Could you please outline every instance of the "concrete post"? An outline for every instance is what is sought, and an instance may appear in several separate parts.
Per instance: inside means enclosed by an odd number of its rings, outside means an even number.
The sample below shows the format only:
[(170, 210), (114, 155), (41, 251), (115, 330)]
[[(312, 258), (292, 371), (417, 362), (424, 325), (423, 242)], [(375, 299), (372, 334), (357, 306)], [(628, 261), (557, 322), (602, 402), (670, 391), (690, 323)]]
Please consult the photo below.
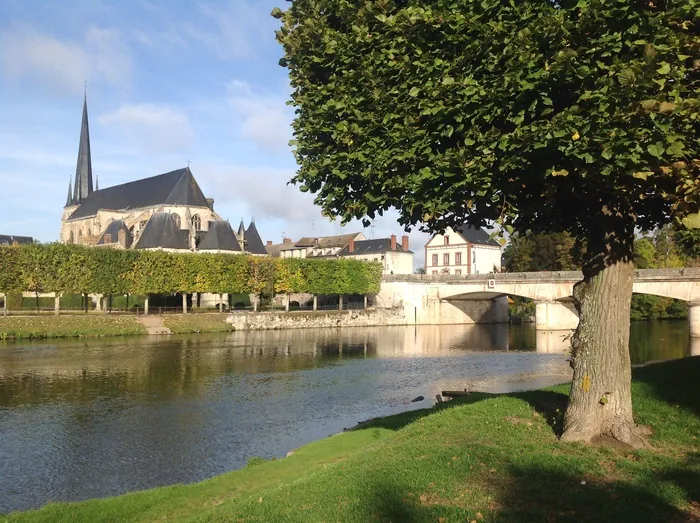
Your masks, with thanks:
[(364, 295), (364, 301), (363, 299), (364, 303), (364, 309), (367, 309), (368, 302), (368, 298), (367, 295)]
[(339, 310), (343, 310), (343, 295), (339, 295)]
[(316, 295), (314, 295), (313, 298), (313, 312), (316, 312), (317, 310), (317, 302), (318, 300)]
[(689, 303), (689, 312), (690, 334), (691, 338), (700, 338), (700, 303)]
[(60, 293), (53, 293), (55, 294), (54, 299), (54, 313), (56, 316), (60, 315)]
[(285, 297), (285, 312), (289, 312), (290, 310), (290, 297), (288, 293)]
[(574, 330), (578, 325), (578, 316), (574, 308), (573, 303), (551, 302), (536, 302), (536, 315), (535, 319), (536, 325), (536, 330)]
[(148, 294), (145, 298), (144, 303), (144, 315), (148, 315), (149, 311), (149, 297)]
[(182, 295), (182, 302), (183, 310), (183, 314), (187, 314), (187, 295), (188, 294), (184, 293)]

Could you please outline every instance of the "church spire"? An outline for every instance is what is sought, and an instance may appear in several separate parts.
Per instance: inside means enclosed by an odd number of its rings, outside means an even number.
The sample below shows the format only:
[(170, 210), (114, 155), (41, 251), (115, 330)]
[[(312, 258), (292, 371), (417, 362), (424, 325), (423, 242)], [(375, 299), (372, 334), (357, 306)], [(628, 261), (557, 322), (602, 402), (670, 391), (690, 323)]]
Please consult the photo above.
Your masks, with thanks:
[(69, 177), (69, 182), (68, 193), (66, 202), (65, 207), (67, 207), (73, 205), (72, 183)]
[(81, 204), (93, 190), (93, 185), (89, 131), (87, 106), (86, 95), (84, 100), (80, 138), (74, 188), (73, 204)]

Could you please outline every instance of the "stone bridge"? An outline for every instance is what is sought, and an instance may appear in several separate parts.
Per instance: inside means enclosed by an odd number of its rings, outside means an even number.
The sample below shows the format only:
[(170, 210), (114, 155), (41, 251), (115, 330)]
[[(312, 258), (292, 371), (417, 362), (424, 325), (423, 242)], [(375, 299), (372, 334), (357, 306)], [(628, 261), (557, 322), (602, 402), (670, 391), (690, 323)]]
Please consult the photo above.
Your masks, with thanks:
[[(578, 323), (578, 316), (573, 305), (572, 294), (574, 284), (582, 279), (581, 271), (563, 271), (558, 272), (504, 273), (472, 275), (388, 275), (383, 277), (381, 289), (376, 301), (378, 307), (404, 307), (406, 322), (420, 324), (499, 323), (508, 321), (507, 296), (518, 296), (532, 299), (536, 305), (536, 329), (541, 330), (563, 330), (574, 329)], [(678, 299), (688, 303), (691, 337), (700, 337), (700, 268), (684, 268), (680, 269), (651, 269), (635, 271), (634, 292)]]

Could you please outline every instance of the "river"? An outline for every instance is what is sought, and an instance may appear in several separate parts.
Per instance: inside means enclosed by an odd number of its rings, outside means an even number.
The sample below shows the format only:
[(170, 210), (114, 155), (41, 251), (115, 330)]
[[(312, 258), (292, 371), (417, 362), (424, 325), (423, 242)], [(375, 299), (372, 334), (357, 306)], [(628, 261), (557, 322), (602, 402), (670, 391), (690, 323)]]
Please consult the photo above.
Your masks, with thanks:
[[(496, 392), (540, 387), (568, 381), (571, 375), (564, 350), (567, 344), (561, 333), (537, 334), (532, 326), (484, 326), (372, 327), (368, 328), (253, 332), (233, 334), (48, 341), (0, 344), (0, 513), (39, 507), (47, 502), (81, 500), (171, 484), (193, 482), (239, 468), (252, 456), (280, 457), (300, 445), (338, 432), (368, 418), (431, 406), (440, 390), (469, 388)], [(633, 363), (683, 357), (691, 353), (687, 322), (636, 322), (632, 328), (631, 352)], [(424, 401), (410, 402), (421, 395)]]

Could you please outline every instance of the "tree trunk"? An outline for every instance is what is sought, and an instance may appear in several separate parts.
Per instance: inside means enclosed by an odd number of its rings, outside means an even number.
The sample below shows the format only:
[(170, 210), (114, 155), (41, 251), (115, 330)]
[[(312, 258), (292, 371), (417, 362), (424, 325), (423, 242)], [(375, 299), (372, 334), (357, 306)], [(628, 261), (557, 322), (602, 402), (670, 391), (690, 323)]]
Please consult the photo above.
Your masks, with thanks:
[(574, 287), (574, 302), (579, 313), (580, 321), (572, 340), (573, 378), (569, 404), (565, 414), (562, 441), (589, 441), (600, 435), (606, 435), (637, 448), (648, 445), (641, 432), (634, 424), (631, 395), (631, 365), (629, 351), (630, 313), (634, 274), (632, 255), (633, 229), (628, 231), (627, 236), (618, 238), (608, 234), (602, 243), (589, 242), (590, 263), (584, 267), (584, 279)]
[(35, 292), (36, 304), (36, 308), (37, 314), (40, 314), (39, 299), (39, 293), (37, 292)]
[(183, 314), (187, 314), (187, 295), (186, 293), (182, 293), (182, 300)]

